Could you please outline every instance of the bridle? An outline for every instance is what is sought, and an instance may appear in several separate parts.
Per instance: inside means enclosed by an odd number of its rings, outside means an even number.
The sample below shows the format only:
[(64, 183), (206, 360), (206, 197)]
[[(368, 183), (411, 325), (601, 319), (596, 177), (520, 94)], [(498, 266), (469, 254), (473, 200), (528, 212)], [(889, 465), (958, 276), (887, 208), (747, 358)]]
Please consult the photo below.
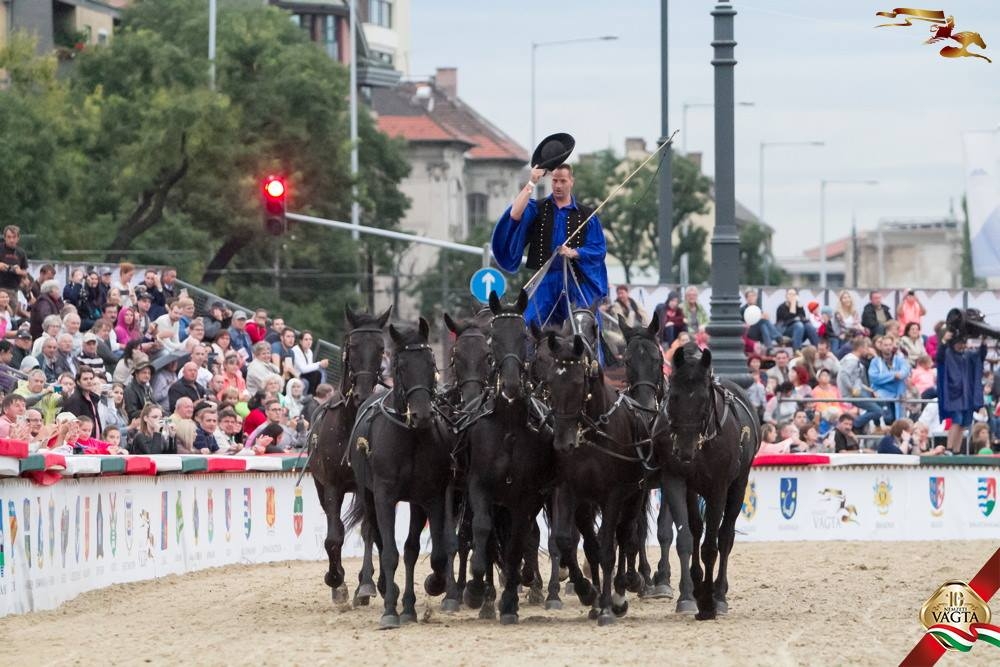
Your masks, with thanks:
[(358, 334), (374, 333), (379, 335), (380, 341), (383, 334), (382, 328), (372, 326), (364, 326), (352, 330), (346, 334), (343, 346), (343, 365), (346, 381), (343, 392), (345, 399), (352, 396), (359, 378), (370, 376), (374, 378), (374, 385), (387, 387), (382, 374), (381, 363), (377, 372), (365, 369), (357, 370), (353, 369), (350, 362), (350, 344), (353, 337)]
[[(645, 380), (639, 380), (633, 381), (629, 379), (624, 391), (630, 398), (634, 398), (634, 391), (641, 387), (649, 387), (653, 392), (656, 404), (655, 408), (647, 408), (635, 403), (636, 408), (646, 412), (656, 413), (666, 393), (666, 384), (661, 365), (661, 371), (657, 373), (657, 381)], [(625, 363), (627, 376), (633, 373), (636, 367), (632, 365), (632, 349), (631, 340), (626, 348)], [(647, 342), (656, 349), (655, 356), (659, 356), (659, 346), (652, 340), (639, 337), (632, 338), (641, 344)]]
[(456, 339), (456, 344), (452, 346), (448, 368), (455, 379), (455, 387), (460, 393), (465, 385), (476, 383), (479, 387), (480, 393), (484, 392), (487, 385), (487, 380), (479, 376), (469, 377), (460, 379), (456, 370), (456, 350), (458, 347), (458, 341), (462, 339), (479, 338), (488, 340), (487, 335), (478, 329), (474, 328), (469, 328), (459, 334)]
[(491, 384), (495, 386), (496, 394), (504, 398), (508, 403), (512, 403), (517, 397), (507, 396), (501, 384), (501, 374), (504, 364), (512, 360), (518, 369), (518, 382), (522, 395), (530, 392), (530, 382), (527, 377), (530, 371), (530, 365), (527, 359), (526, 348), (521, 355), (514, 352), (506, 352), (497, 360), (493, 347), (494, 336), (493, 329), (497, 321), (507, 319), (511, 320), (515, 319), (519, 320), (522, 328), (524, 327), (524, 320), (522, 314), (513, 312), (495, 314), (491, 322), (491, 333), (488, 340), (490, 346)]
[[(559, 413), (552, 407), (549, 412), (554, 418), (566, 421), (579, 419), (580, 416), (586, 414), (586, 406), (592, 397), (591, 384), (593, 379), (597, 374), (596, 368), (597, 362), (592, 359), (586, 351), (580, 359), (554, 359), (553, 362), (555, 367), (565, 373), (571, 368), (579, 366), (583, 367), (585, 387), (580, 407), (575, 413)], [(556, 374), (562, 374), (557, 369)]]
[(434, 368), (434, 374), (435, 382), (438, 375), (432, 347), (425, 343), (415, 343), (406, 345), (396, 350), (394, 357), (394, 370), (393, 393), (398, 389), (404, 389), (399, 396), (405, 408), (405, 425), (409, 428), (413, 428), (412, 415), (409, 405), (410, 398), (416, 393), (422, 391), (427, 393), (433, 407), (437, 394), (436, 386), (427, 386), (420, 383), (407, 388), (395, 374), (398, 372), (398, 359), (403, 354), (416, 352), (430, 354), (432, 367)]

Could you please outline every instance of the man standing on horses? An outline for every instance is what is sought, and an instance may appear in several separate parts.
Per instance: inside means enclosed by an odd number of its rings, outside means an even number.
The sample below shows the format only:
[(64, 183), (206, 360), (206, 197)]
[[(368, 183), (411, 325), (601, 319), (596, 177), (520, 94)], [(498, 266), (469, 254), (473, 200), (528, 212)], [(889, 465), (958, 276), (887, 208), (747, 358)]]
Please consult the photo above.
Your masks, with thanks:
[[(533, 154), (530, 178), (498, 221), (492, 235), (492, 251), (500, 268), (510, 273), (517, 272), (527, 248), (526, 268), (538, 271), (557, 253), (532, 294), (524, 317), (530, 323), (559, 325), (567, 319), (573, 307), (587, 308), (608, 295), (608, 281), (605, 263), (606, 245), (603, 229), (597, 216), (591, 216), (593, 210), (578, 203), (572, 193), (574, 181), (572, 167), (564, 162), (573, 149), (574, 141), (568, 134), (557, 134), (543, 140)], [(551, 195), (539, 201), (531, 197), (537, 184), (551, 169)]]

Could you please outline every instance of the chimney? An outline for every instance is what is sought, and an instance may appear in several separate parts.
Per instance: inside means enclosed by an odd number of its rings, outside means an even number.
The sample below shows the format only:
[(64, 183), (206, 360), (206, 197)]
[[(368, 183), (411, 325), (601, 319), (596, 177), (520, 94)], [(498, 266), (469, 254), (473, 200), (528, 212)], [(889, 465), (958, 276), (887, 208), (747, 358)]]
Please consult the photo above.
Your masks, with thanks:
[(695, 165), (699, 172), (701, 171), (702, 163), (702, 152), (698, 151), (697, 153), (693, 151), (686, 154), (685, 156), (689, 161)]
[(627, 137), (625, 140), (625, 158), (629, 160), (640, 160), (645, 159), (648, 155), (646, 148), (645, 140), (640, 137)]
[(440, 67), (436, 69), (435, 84), (436, 88), (445, 94), (449, 99), (453, 99), (457, 97), (457, 68), (453, 67)]

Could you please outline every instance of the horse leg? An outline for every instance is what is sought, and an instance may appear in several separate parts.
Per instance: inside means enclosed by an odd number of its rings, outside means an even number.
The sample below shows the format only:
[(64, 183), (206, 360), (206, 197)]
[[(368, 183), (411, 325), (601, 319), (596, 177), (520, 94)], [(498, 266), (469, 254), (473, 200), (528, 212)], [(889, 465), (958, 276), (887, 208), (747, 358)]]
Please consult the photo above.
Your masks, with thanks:
[(728, 560), (734, 543), (735, 533), (735, 524), (742, 506), (746, 484), (745, 480), (737, 480), (731, 484), (727, 494), (725, 511), (719, 533), (719, 568), (715, 583), (714, 595), (718, 614), (728, 614), (727, 594), (728, 590)]
[(378, 528), (381, 537), (380, 560), (381, 577), (384, 581), (384, 609), (380, 624), (381, 629), (399, 628), (400, 620), (397, 610), (397, 605), (399, 594), (399, 589), (395, 582), (395, 574), (398, 567), (399, 557), (398, 549), (395, 540), (395, 514), (396, 498), (382, 497), (376, 493), (375, 500), (375, 506)]
[[(359, 585), (354, 594), (353, 606), (367, 606), (372, 598), (378, 594), (374, 579), (373, 545), (377, 545), (381, 553), (382, 541), (376, 526), (366, 520), (361, 527), (361, 534), (364, 544), (364, 553), (362, 567), (359, 573)], [(355, 493), (365, 494), (361, 497), (366, 504), (367, 516), (375, 517), (373, 496), (369, 491), (362, 489)], [(381, 584), (385, 583), (380, 568), (379, 580)], [(384, 588), (380, 586), (380, 588), (384, 594)]]
[(705, 536), (704, 541), (701, 546), (701, 557), (704, 568), (704, 578), (700, 585), (695, 592), (699, 610), (696, 619), (701, 620), (710, 620), (716, 618), (716, 608), (714, 596), (714, 569), (718, 555), (719, 543), (718, 539), (720, 525), (726, 500), (724, 489), (721, 494), (716, 492), (706, 499)]
[(556, 538), (555, 523), (550, 511), (549, 524), (549, 532), (547, 541), (550, 561), (550, 575), (545, 605), (545, 610), (562, 609), (562, 602), (560, 598), (560, 569), (561, 557)]
[(520, 581), (519, 573), (523, 556), (524, 544), (527, 530), (526, 511), (521, 508), (511, 508), (510, 513), (510, 529), (507, 542), (505, 546), (504, 571), (505, 577), (504, 588), (500, 602), (500, 622), (505, 625), (517, 623), (519, 606), (518, 593), (518, 588)]
[(690, 569), (693, 595), (697, 597), (704, 578), (704, 573), (702, 569), (701, 556), (698, 546), (702, 540), (703, 524), (698, 505), (698, 494), (688, 488), (685, 493), (688, 516), (688, 522), (692, 536), (692, 553)]
[(467, 502), (462, 514), (462, 519), (459, 527), (458, 538), (458, 552), (459, 570), (457, 584), (458, 591), (460, 595), (464, 592), (467, 583), (468, 567), (470, 554), (473, 546), (472, 525), (472, 514)]
[(486, 571), (483, 603), (480, 609), (479, 618), (483, 620), (496, 620), (496, 600), (497, 594), (495, 580), (495, 565), (497, 558), (498, 546), (496, 532), (495, 530), (490, 533), (487, 544), (485, 556), (487, 560), (487, 567)]
[(614, 493), (602, 511), (602, 523), (597, 535), (599, 547), (601, 574), (603, 578), (600, 589), (598, 625), (603, 626), (614, 623), (616, 616), (623, 615), (627, 610), (627, 601), (624, 595), (625, 590), (623, 580), (619, 593), (618, 582), (614, 584), (615, 594), (613, 599), (612, 593), (616, 552), (616, 536), (622, 511), (622, 500), (619, 493)]
[(455, 576), (454, 560), (458, 551), (457, 522), (457, 515), (455, 507), (456, 495), (453, 483), (449, 483), (444, 500), (444, 509), (443, 544), (446, 551), (446, 584), (445, 597), (441, 604), (442, 611), (449, 612), (457, 612), (460, 608), (460, 591)]
[(491, 558), (488, 552), (492, 526), (491, 508), (485, 493), (474, 480), (470, 480), (469, 489), (469, 508), (472, 512), (472, 520), (473, 548), (471, 562), (471, 572), (472, 576), (466, 587), (464, 594), (464, 601), (471, 609), (479, 609), (483, 604), (485, 592), (484, 578), (488, 569), (491, 565)]
[[(667, 516), (677, 528), (676, 548), (679, 561), (679, 593), (676, 609), (676, 613), (696, 613), (697, 607), (694, 598), (694, 582), (692, 578), (692, 556), (696, 542), (692, 532), (693, 521), (698, 521), (699, 537), (701, 523), (697, 505), (697, 496), (694, 494), (694, 508), (693, 512), (688, 508), (686, 494), (686, 484), (682, 478), (671, 476), (664, 486), (664, 504), (668, 507)], [(662, 557), (667, 558), (669, 551), (665, 551)]]
[(670, 584), (670, 572), (669, 553), (673, 538), (673, 525), (674, 521), (671, 510), (671, 504), (665, 484), (661, 480), (660, 489), (660, 506), (657, 518), (657, 538), (660, 548), (660, 555), (654, 580), (653, 592), (650, 597), (657, 598), (673, 598), (673, 591)]
[(341, 516), (341, 512), (344, 494), (338, 489), (328, 484), (324, 490), (326, 501), (325, 505), (327, 510), (327, 537), (323, 543), (329, 559), (329, 569), (325, 579), (327, 584), (332, 590), (332, 599), (335, 604), (346, 603), (349, 590), (344, 585), (344, 570), (341, 559), (342, 549), (345, 537), (345, 531)]
[(527, 598), (528, 604), (541, 604), (544, 600), (538, 558), (538, 553), (540, 542), (540, 531), (536, 520), (537, 510), (531, 516), (525, 527), (526, 532), (524, 541), (523, 558), (524, 563), (521, 574), (521, 583), (529, 587)]
[(575, 500), (568, 491), (560, 488), (553, 496), (553, 530), (560, 559), (560, 564), (566, 565), (569, 571), (570, 580), (573, 584), (574, 590), (581, 603), (585, 606), (591, 606), (595, 604), (597, 597), (597, 592), (593, 585), (583, 574), (578, 564), (576, 551), (579, 538), (574, 529), (574, 513)]
[(427, 518), (424, 509), (415, 503), (410, 502), (410, 515), (408, 535), (404, 545), (404, 556), (405, 580), (403, 598), (403, 609), (399, 619), (401, 623), (415, 623), (417, 619), (415, 604), (416, 600), (414, 586), (414, 571), (419, 554), (421, 533)]
[[(601, 589), (601, 550), (600, 541), (595, 530), (595, 519), (596, 509), (592, 506), (583, 506), (577, 513), (577, 528), (582, 539), (584, 554), (587, 561), (591, 576), (593, 603), (590, 613), (591, 620), (596, 619), (600, 613), (598, 594)], [(602, 517), (602, 521), (606, 521), (606, 517)]]
[(434, 597), (444, 594), (449, 586), (449, 572), (451, 568), (450, 550), (451, 544), (447, 536), (448, 528), (446, 498), (442, 495), (429, 508), (428, 516), (430, 524), (431, 538), (431, 563), (432, 573), (426, 578), (424, 583), (425, 593), (429, 596)]

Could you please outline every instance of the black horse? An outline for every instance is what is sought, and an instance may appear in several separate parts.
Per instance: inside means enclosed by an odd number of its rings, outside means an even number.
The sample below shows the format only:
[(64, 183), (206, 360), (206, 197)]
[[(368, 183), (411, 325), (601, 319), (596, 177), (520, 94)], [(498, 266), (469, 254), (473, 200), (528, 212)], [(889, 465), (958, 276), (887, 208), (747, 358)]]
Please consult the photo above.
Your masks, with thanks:
[[(760, 443), (759, 420), (741, 388), (730, 381), (716, 379), (712, 372), (710, 352), (690, 343), (676, 351), (666, 402), (654, 423), (653, 438), (655, 452), (665, 471), (686, 481), (687, 517), (677, 517), (682, 521), (690, 522), (694, 544), (700, 544), (704, 526), (705, 538), (699, 555), (692, 559), (691, 572), (698, 609), (697, 620), (708, 620), (728, 611), (726, 597), (728, 590), (727, 566), (735, 535), (735, 524), (741, 508), (752, 462)], [(703, 521), (698, 508), (698, 495), (705, 500), (705, 515)], [(718, 574), (713, 577), (717, 556), (719, 560)]]
[[(661, 554), (655, 575), (642, 596), (651, 598), (673, 597), (670, 581), (669, 551), (673, 537), (672, 525), (677, 527), (677, 552), (680, 563), (680, 595), (676, 607), (677, 613), (694, 613), (696, 609), (690, 572), (690, 561), (693, 548), (693, 540), (688, 522), (684, 518), (687, 514), (684, 482), (671, 473), (661, 471), (655, 482), (660, 494), (660, 507), (657, 520), (657, 535)], [(619, 315), (619, 324), (626, 341), (625, 360), (626, 382), (625, 394), (632, 400), (633, 410), (642, 421), (642, 432), (648, 435), (652, 430), (653, 422), (666, 395), (666, 387), (661, 350), (658, 341), (658, 322), (654, 320), (649, 326), (630, 328)], [(648, 566), (643, 562), (640, 568), (645, 576)], [(645, 535), (641, 525), (638, 530), (644, 541)]]
[(489, 337), (492, 362), (487, 402), (482, 412), (468, 430), (467, 496), (473, 516), (474, 549), (471, 567), (472, 577), (467, 588), (466, 599), (471, 607), (478, 608), (483, 604), (485, 592), (484, 577), (492, 566), (490, 539), (495, 529), (502, 536), (504, 587), (500, 602), (500, 619), (503, 624), (516, 623), (518, 618), (518, 584), (534, 582), (534, 571), (530, 564), (525, 570), (533, 579), (525, 583), (520, 570), (526, 543), (537, 530), (533, 524), (543, 505), (543, 490), (551, 484), (554, 472), (554, 462), (551, 441), (540, 428), (541, 421), (531, 401), (528, 356), (528, 334), (523, 316), (528, 296), (522, 289), (514, 306), (504, 306), (494, 291), (490, 296), (489, 305), (493, 315)]
[[(428, 344), (429, 324), (421, 317), (417, 329), (398, 329), (390, 324), (389, 331), (393, 344), (392, 367), (392, 389), (363, 405), (351, 438), (350, 461), (359, 491), (350, 512), (351, 521), (358, 520), (360, 503), (366, 526), (375, 529), (375, 539), (380, 551), (380, 565), (384, 586), (384, 609), (381, 628), (396, 628), (402, 622), (416, 622), (414, 570), (419, 551), (419, 531), (425, 515), (429, 520), (432, 544), (431, 563), (432, 573), (424, 582), (426, 594), (436, 596), (449, 591), (449, 598), (455, 599), (454, 580), (450, 567), (450, 555), (454, 553), (454, 536), (446, 510), (452, 476), (451, 450), (437, 411), (437, 370), (433, 350)], [(402, 616), (396, 611), (400, 591), (394, 580), (400, 557), (395, 539), (396, 504), (403, 501), (411, 503), (410, 534), (403, 549), (406, 577)]]
[[(635, 423), (629, 411), (623, 408), (624, 398), (607, 385), (593, 348), (579, 335), (565, 337), (549, 331), (545, 340), (553, 357), (548, 383), (550, 389), (557, 467), (557, 485), (552, 499), (555, 539), (558, 550), (553, 559), (576, 552), (573, 523), (580, 508), (589, 505), (601, 513), (601, 525), (598, 534), (600, 568), (591, 572), (600, 589), (598, 620), (600, 625), (606, 625), (627, 612), (628, 605), (623, 582), (616, 580), (613, 596), (612, 587), (616, 548), (616, 534), (621, 526), (632, 524), (647, 505), (649, 496), (642, 486), (644, 475), (643, 459), (636, 451), (637, 432)], [(592, 588), (581, 571), (570, 564), (570, 576), (578, 595)]]
[[(327, 516), (327, 534), (324, 544), (329, 560), (329, 569), (325, 576), (325, 583), (332, 588), (334, 603), (346, 602), (348, 590), (344, 586), (344, 571), (341, 559), (345, 533), (341, 512), (345, 494), (356, 492), (355, 480), (347, 461), (349, 435), (361, 403), (370, 396), (381, 381), (381, 366), (384, 350), (383, 329), (391, 313), (391, 307), (378, 316), (362, 313), (354, 313), (348, 305), (344, 310), (349, 331), (343, 341), (343, 362), (340, 389), (320, 410), (315, 417), (308, 440), (312, 451), (310, 467), (321, 505)], [(359, 586), (355, 593), (355, 604), (364, 605), (376, 594), (371, 568), (363, 568), (359, 576)], [(371, 540), (366, 540), (367, 562), (370, 563)]]

